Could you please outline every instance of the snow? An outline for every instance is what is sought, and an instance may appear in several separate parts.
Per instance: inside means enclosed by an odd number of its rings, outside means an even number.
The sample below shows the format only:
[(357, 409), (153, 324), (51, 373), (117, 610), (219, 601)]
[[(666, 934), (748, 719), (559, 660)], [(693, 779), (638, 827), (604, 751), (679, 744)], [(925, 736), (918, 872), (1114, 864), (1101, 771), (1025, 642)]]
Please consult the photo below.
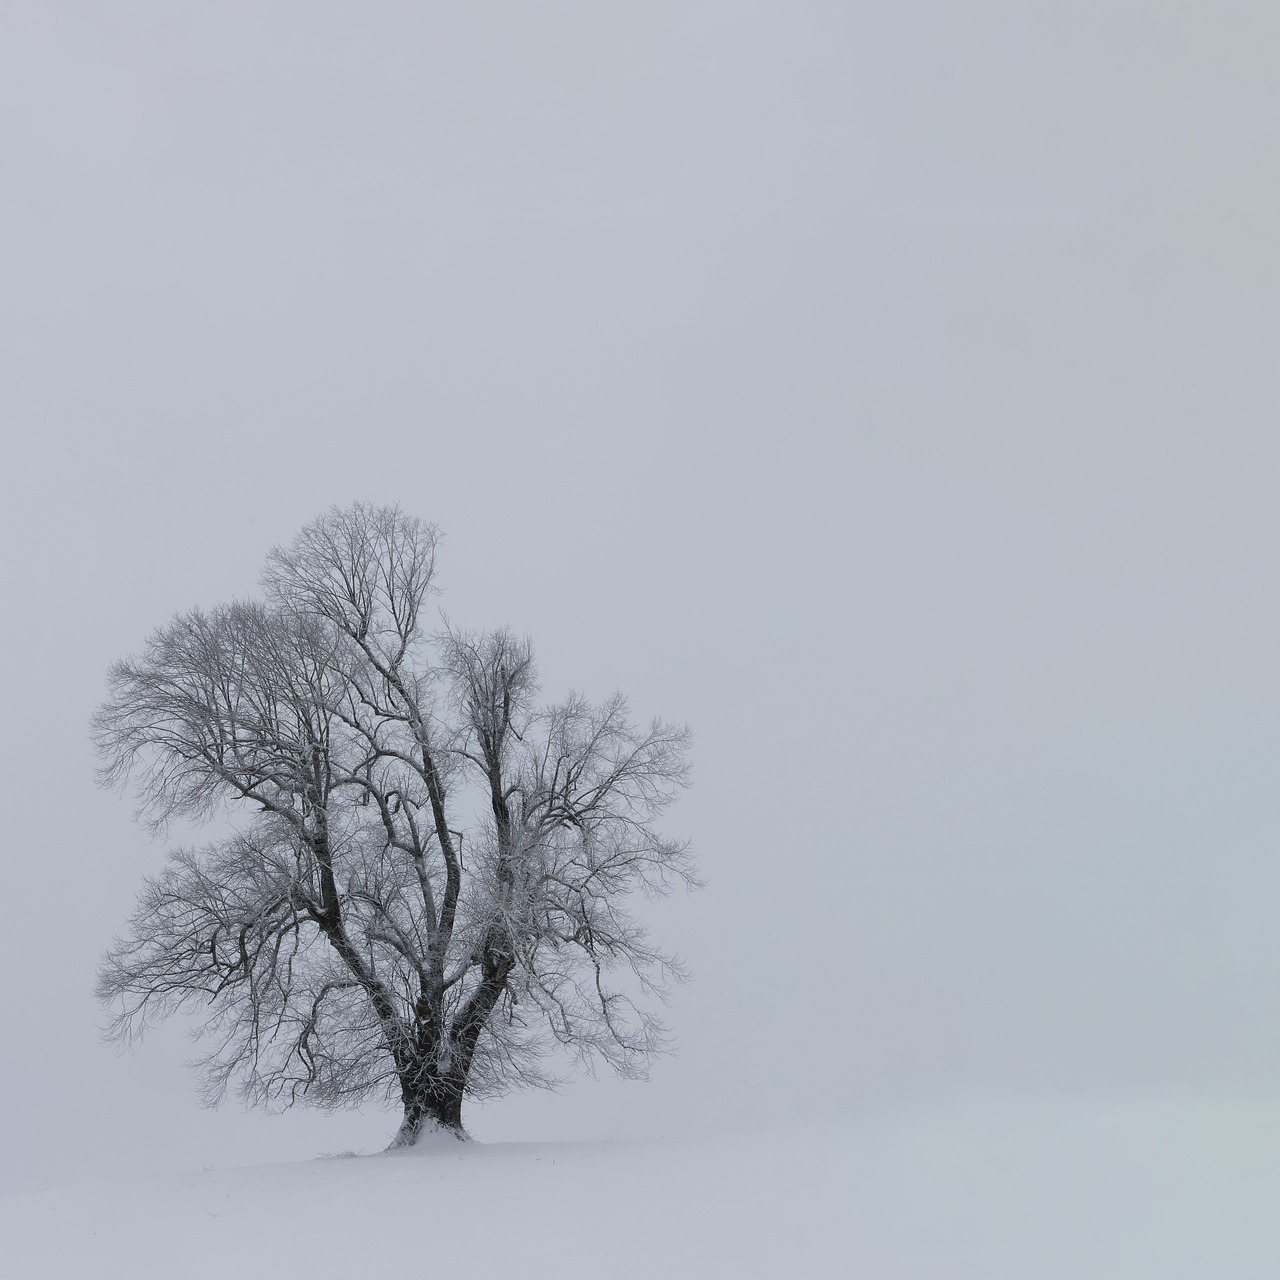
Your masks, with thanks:
[(124, 1278), (393, 1274), (547, 1277), (826, 1277), (1069, 1280), (1229, 1280), (1280, 1275), (1280, 1100), (1166, 1098), (1146, 1101), (1027, 1100), (899, 1112), (822, 1126), (648, 1143), (545, 1144), (430, 1143), (415, 1152), (306, 1161), (109, 1183), (72, 1184), (0, 1197), (0, 1230), (7, 1275)]

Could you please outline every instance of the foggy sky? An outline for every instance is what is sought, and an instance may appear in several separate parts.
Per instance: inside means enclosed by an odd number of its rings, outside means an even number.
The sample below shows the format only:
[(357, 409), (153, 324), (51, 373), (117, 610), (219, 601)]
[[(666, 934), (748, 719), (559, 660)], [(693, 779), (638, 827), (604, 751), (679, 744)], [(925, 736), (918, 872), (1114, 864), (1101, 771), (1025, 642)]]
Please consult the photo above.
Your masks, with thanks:
[(252, 593), (264, 554), (331, 503), (394, 502), (444, 528), (442, 607), (464, 625), (509, 624), (534, 639), (546, 693), (627, 691), (636, 710), (692, 724), (696, 783), (666, 825), (692, 838), (710, 887), (651, 913), (697, 975), (668, 1011), (683, 1050), (645, 1085), (591, 1085), (471, 1110), (480, 1136), (607, 1136), (858, 1112), (917, 1098), (1052, 1090), (1271, 1089), (1280, 1078), (1278, 501), (1276, 13), (1267, 5), (781, 3), (79, 4), (10, 0), (0, 13), (0, 420), (3, 424), (4, 929), (0, 936), (0, 1185), (30, 1179), (75, 1146), (106, 1162), (238, 1162), (380, 1142), (384, 1117), (262, 1119), (198, 1112), (179, 1027), (122, 1061), (97, 1043), (92, 968), (164, 851), (131, 824), (129, 801), (94, 789), (86, 729), (108, 666), (177, 610)]

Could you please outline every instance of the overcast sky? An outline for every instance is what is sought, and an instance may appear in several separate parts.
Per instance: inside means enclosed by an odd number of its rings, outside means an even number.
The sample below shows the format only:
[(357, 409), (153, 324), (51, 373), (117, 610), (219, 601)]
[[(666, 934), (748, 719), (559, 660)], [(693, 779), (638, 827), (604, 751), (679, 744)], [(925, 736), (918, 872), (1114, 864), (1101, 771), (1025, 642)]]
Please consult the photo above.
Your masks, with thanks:
[(1268, 4), (780, 2), (78, 4), (8, 0), (0, 8), (0, 351), (4, 929), (0, 933), (0, 1186), (43, 1175), (72, 1146), (105, 1163), (232, 1163), (384, 1142), (395, 1117), (260, 1119), (198, 1112), (177, 1027), (123, 1062), (97, 1043), (92, 967), (164, 851), (132, 826), (129, 801), (95, 790), (85, 730), (108, 665), (178, 609), (253, 593), (264, 553), (331, 503), (395, 502), (443, 527), (443, 607), (466, 625), (508, 623), (535, 639), (547, 693), (628, 691), (638, 712), (689, 721), (696, 733), (695, 786), (669, 823), (694, 839), (710, 887), (653, 915), (698, 975), (669, 1010), (684, 1051), (647, 1085), (594, 1086), (472, 1110), (478, 1135), (572, 1137), (774, 1122), (974, 1092), (1271, 1088), (1280, 1078), (1280, 603), (1277, 47), (1280, 13)]

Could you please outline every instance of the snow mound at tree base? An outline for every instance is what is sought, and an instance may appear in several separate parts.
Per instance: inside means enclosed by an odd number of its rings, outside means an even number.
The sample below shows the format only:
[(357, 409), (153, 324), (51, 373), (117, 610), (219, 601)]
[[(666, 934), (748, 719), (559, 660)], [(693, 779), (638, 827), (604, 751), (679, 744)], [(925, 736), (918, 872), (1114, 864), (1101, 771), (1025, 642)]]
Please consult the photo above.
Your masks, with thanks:
[(957, 1280), (1167, 1280), (1280, 1276), (1280, 1101), (1208, 1100), (1091, 1103), (1058, 1101), (963, 1106), (727, 1138), (645, 1144), (492, 1144), (433, 1141), (410, 1152), (196, 1173), (153, 1180), (62, 1187), (0, 1198), (0, 1230), (6, 1274), (32, 1279), (88, 1276), (140, 1280), (381, 1274), (572, 1277), (851, 1277)]

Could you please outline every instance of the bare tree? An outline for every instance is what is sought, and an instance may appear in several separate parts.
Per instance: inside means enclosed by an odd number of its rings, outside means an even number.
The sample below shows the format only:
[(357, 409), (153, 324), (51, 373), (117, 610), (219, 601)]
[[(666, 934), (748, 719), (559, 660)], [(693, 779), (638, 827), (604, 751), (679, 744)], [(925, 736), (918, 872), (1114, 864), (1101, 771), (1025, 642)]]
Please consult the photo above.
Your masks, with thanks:
[(199, 1010), (210, 1050), (200, 1063), (207, 1099), (216, 1103), (233, 1084), (251, 1102), (287, 1106), (299, 1100), (333, 1108), (381, 1094), (404, 1107), (396, 1145), (410, 1145), (433, 1126), (462, 1135), (462, 1100), (550, 1082), (545, 1057), (556, 1044), (633, 1076), (667, 1046), (667, 1033), (648, 1006), (684, 973), (623, 907), (628, 893), (665, 894), (674, 883), (696, 884), (686, 844), (660, 836), (653, 823), (687, 780), (687, 730), (657, 720), (637, 728), (618, 694), (596, 705), (577, 695), (540, 707), (531, 645), (509, 633), (423, 629), (435, 568), (436, 530), (393, 509), (359, 505), (326, 513), (267, 559), (263, 600), (180, 614), (149, 638), (141, 655), (115, 664), (93, 728), (104, 784), (136, 787), (141, 817), (158, 831), (173, 819), (232, 814), (234, 833), (199, 849), (175, 848), (161, 873), (146, 882), (128, 931), (102, 960), (97, 993), (115, 1011), (110, 1033), (128, 1041), (153, 1021), (178, 1010)]

